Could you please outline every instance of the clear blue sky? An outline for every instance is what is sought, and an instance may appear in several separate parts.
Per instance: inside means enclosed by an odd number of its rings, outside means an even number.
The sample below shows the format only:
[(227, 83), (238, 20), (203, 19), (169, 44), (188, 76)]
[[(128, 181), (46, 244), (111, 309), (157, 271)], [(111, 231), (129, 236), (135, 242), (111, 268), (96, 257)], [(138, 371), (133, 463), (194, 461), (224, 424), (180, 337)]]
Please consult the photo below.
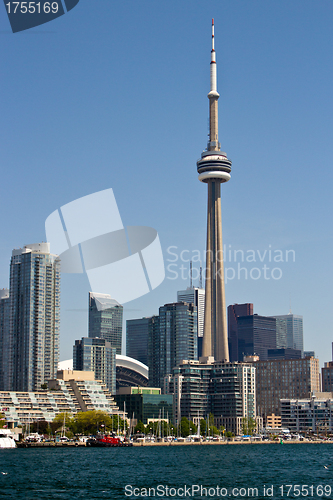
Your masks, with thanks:
[[(290, 305), (293, 313), (303, 315), (305, 350), (315, 350), (322, 363), (331, 359), (332, 250), (333, 120), (333, 2), (324, 0), (317, 2), (302, 0), (285, 1), (159, 0), (82, 0), (72, 11), (52, 22), (25, 32), (12, 34), (4, 7), (0, 8), (1, 108), (1, 195), (0, 287), (8, 287), (9, 263), (12, 249), (45, 239), (44, 223), (47, 216), (62, 205), (83, 196), (112, 186), (124, 225), (145, 225), (157, 228), (168, 267), (171, 245), (179, 258), (175, 269), (179, 272), (181, 250), (189, 250), (182, 256), (205, 251), (207, 187), (197, 180), (196, 162), (207, 143), (207, 133), (211, 18), (215, 17), (215, 34), (218, 68), (220, 143), (233, 162), (232, 178), (222, 189), (222, 209), (224, 243), (229, 250), (256, 251), (256, 262), (240, 262), (241, 253), (225, 264), (231, 277), (226, 287), (227, 303), (253, 302), (255, 312), (263, 315), (288, 314)], [(71, 358), (73, 341), (87, 334), (88, 282), (77, 275), (64, 275), (62, 283), (61, 359)], [(166, 281), (151, 293), (125, 305), (125, 319), (157, 314), (159, 305), (176, 300), (176, 291), (187, 287), (190, 280), (172, 279), (175, 275), (166, 269)], [(289, 262), (269, 262), (269, 250), (284, 260), (288, 249)], [(237, 264), (247, 268), (248, 280), (242, 270), (238, 280)]]

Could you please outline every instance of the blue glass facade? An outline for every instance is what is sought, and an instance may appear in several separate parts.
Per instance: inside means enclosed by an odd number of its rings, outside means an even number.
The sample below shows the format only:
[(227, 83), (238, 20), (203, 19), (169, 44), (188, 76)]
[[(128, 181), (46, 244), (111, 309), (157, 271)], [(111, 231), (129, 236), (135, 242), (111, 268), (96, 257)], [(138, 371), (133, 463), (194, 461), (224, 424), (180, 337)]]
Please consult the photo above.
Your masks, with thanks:
[(116, 349), (116, 354), (121, 354), (122, 336), (123, 306), (106, 294), (100, 294), (89, 292), (89, 337), (92, 338), (98, 337), (106, 340)]

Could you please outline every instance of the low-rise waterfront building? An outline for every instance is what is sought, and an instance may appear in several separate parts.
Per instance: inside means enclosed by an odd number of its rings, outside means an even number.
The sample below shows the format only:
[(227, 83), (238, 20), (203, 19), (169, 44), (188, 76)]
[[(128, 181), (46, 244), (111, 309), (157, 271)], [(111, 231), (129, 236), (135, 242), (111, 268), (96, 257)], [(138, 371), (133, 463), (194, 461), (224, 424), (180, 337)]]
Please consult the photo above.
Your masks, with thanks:
[(57, 379), (51, 380), (48, 384), (49, 390), (34, 392), (24, 392), (4, 391), (0, 392), (0, 411), (3, 413), (8, 424), (13, 427), (43, 420), (50, 422), (60, 413), (67, 412), (74, 414), (81, 411), (98, 410), (104, 411), (110, 414), (123, 414), (119, 410), (114, 400), (105, 385), (100, 381), (95, 379), (93, 372), (88, 372), (68, 370), (57, 371)]
[(267, 415), (266, 420), (266, 426), (270, 428), (280, 428), (281, 426), (281, 416), (279, 415), (275, 415), (274, 413), (270, 415)]
[(161, 394), (161, 388), (143, 387), (138, 386), (136, 387), (126, 387), (120, 388), (115, 398), (116, 402), (120, 409), (124, 408), (131, 419), (140, 420), (145, 424), (149, 423), (149, 421), (161, 419), (167, 421), (171, 421), (173, 414), (173, 395)]
[(315, 393), (311, 398), (297, 399), (281, 399), (281, 416), (282, 426), (288, 428), (293, 432), (305, 432), (322, 433), (333, 432), (333, 393), (322, 393)]

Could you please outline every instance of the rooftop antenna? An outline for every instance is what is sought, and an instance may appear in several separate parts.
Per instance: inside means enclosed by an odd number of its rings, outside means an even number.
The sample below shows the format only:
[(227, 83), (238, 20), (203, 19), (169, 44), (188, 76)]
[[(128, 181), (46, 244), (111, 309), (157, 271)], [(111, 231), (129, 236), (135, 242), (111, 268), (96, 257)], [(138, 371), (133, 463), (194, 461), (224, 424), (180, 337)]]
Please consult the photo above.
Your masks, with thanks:
[(190, 262), (190, 287), (192, 290), (193, 286), (192, 271), (192, 259)]
[(291, 297), (290, 295), (290, 299), (289, 303), (290, 301), (289, 313), (287, 314), (291, 315), (292, 314), (291, 305)]
[(203, 287), (202, 278), (202, 263), (200, 263), (200, 267), (199, 278), (199, 288), (202, 288)]

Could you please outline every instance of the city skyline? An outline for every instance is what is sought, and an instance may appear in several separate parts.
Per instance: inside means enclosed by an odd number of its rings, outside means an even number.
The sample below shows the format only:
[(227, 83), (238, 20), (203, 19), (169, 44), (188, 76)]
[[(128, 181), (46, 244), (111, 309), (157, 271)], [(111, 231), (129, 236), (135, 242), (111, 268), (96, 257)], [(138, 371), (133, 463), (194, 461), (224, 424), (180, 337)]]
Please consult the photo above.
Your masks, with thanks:
[[(52, 22), (49, 26), (14, 35), (10, 32), (5, 10), (0, 11), (3, 44), (2, 63), (7, 69), (3, 80), (1, 128), (3, 137), (2, 161), (3, 165), (0, 262), (1, 288), (9, 287), (8, 262), (12, 249), (30, 241), (43, 241), (45, 218), (60, 206), (74, 199), (109, 187), (113, 188), (125, 224), (146, 225), (158, 229), (166, 262), (167, 278), (156, 290), (124, 307), (124, 319), (155, 314), (161, 304), (175, 300), (176, 292), (188, 287), (188, 258), (199, 253), (204, 256), (206, 216), (205, 212), (206, 194), (192, 172), (206, 128), (208, 76), (204, 70), (210, 45), (209, 24), (215, 18), (219, 59), (220, 121), (220, 139), (233, 160), (233, 180), (223, 194), (222, 210), (229, 209), (223, 228), (226, 250), (226, 304), (254, 302), (256, 313), (267, 316), (288, 314), (290, 302), (292, 311), (304, 317), (304, 349), (315, 350), (323, 365), (332, 340), (325, 302), (330, 297), (332, 236), (327, 229), (330, 225), (331, 147), (330, 132), (332, 124), (331, 70), (332, 4), (322, 3), (315, 6), (308, 1), (245, 4), (212, 1), (209, 5), (185, 0), (180, 6), (144, 1), (116, 5), (106, 4), (103, 11), (92, 11), (82, 2), (69, 14)], [(61, 359), (68, 357), (75, 339), (87, 335), (87, 284), (82, 277), (65, 275), (62, 279), (61, 326)], [(229, 259), (229, 250), (241, 252)], [(181, 279), (181, 264), (186, 268)]]

